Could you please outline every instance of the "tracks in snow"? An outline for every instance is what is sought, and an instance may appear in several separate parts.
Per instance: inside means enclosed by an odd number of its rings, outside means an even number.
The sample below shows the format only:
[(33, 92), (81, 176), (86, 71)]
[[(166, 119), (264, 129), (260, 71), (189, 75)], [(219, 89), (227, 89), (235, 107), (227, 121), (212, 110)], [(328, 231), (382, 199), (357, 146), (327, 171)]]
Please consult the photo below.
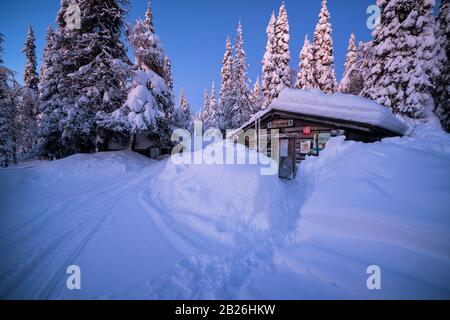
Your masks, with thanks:
[[(211, 242), (209, 238), (201, 238), (185, 225), (173, 218), (173, 213), (167, 214), (162, 206), (165, 204), (150, 189), (140, 195), (140, 200), (143, 207), (158, 226), (180, 250), (186, 252), (185, 257), (171, 270), (154, 281), (147, 283), (138, 290), (143, 295), (139, 298), (146, 298), (144, 292), (152, 292), (151, 297), (155, 299), (238, 299), (242, 289), (256, 277), (270, 272), (274, 268), (273, 257), (275, 249), (289, 242), (289, 237), (297, 225), (300, 208), (306, 195), (299, 187), (298, 182), (294, 181), (284, 184), (286, 198), (290, 196), (290, 201), (283, 201), (283, 207), (278, 214), (279, 220), (271, 231), (248, 235), (242, 230), (242, 234), (234, 233), (236, 246), (231, 248), (219, 250), (221, 246)], [(296, 197), (292, 197), (294, 191)]]
[[(25, 296), (34, 299), (46, 299), (57, 298), (59, 292), (64, 289), (66, 268), (77, 260), (105, 221), (111, 214), (115, 205), (120, 202), (123, 193), (144, 182), (148, 182), (150, 178), (149, 173), (144, 170), (138, 170), (112, 181), (106, 187), (92, 188), (78, 193), (53, 198), (54, 203), (35, 215), (33, 219), (8, 231), (1, 239), (2, 243), (0, 280), (2, 284), (0, 288), (0, 297), (8, 298), (21, 297)], [(51, 274), (50, 281), (42, 279), (41, 274)], [(33, 296), (28, 296), (29, 292), (33, 292)]]
[[(270, 272), (273, 267), (273, 254), (276, 248), (286, 244), (297, 223), (299, 211), (304, 199), (304, 193), (296, 181), (284, 184), (285, 197), (291, 201), (283, 201), (283, 206), (277, 214), (271, 230), (257, 233), (252, 230), (234, 230), (231, 234), (236, 245), (228, 248), (221, 243), (217, 243), (189, 228), (173, 217), (173, 213), (167, 213), (164, 202), (157, 197), (156, 186), (149, 187), (154, 176), (161, 172), (165, 163), (157, 163), (124, 175), (111, 181), (105, 186), (97, 186), (74, 192), (67, 192), (58, 196), (52, 195), (46, 199), (47, 205), (39, 209), (31, 218), (16, 225), (0, 235), (2, 246), (0, 254), (0, 298), (56, 299), (61, 298), (65, 289), (66, 268), (83, 258), (90, 243), (96, 242), (95, 238), (107, 220), (127, 208), (120, 207), (122, 197), (126, 194), (130, 197), (129, 201), (135, 201), (170, 244), (185, 257), (158, 277), (127, 292), (123, 292), (123, 296), (131, 298), (180, 299), (239, 299), (240, 290), (250, 283), (254, 277)], [(196, 215), (187, 206), (185, 214)], [(109, 296), (117, 295), (116, 291)]]

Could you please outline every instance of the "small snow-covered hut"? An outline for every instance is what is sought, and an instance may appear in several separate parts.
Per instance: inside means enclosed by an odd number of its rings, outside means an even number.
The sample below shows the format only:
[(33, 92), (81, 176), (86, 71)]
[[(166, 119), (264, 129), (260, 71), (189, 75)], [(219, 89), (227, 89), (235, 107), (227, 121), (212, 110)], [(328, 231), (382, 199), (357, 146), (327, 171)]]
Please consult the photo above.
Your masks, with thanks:
[[(267, 150), (269, 157), (271, 153), (270, 135), (273, 130), (279, 130), (280, 148), (280, 176), (289, 178), (295, 175), (296, 163), (303, 160), (309, 155), (317, 156), (324, 149), (327, 142), (331, 137), (345, 135), (348, 140), (367, 142), (375, 142), (387, 137), (401, 136), (405, 134), (407, 129), (406, 125), (400, 120), (387, 108), (375, 102), (357, 96), (339, 93), (327, 95), (318, 90), (306, 90), (285, 89), (268, 109), (262, 111), (253, 116), (241, 129), (247, 131), (252, 129), (256, 131), (256, 141), (247, 141), (245, 142), (259, 147), (261, 138), (260, 134), (265, 134), (264, 140), (268, 141)], [(286, 174), (282, 172), (284, 167)], [(265, 128), (267, 133), (263, 133)]]

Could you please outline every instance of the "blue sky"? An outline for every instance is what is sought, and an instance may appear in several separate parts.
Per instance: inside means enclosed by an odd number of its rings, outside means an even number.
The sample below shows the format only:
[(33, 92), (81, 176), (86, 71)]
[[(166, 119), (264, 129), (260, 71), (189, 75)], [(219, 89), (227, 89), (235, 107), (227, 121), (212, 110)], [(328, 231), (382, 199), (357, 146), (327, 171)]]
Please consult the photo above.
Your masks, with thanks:
[[(238, 21), (241, 20), (244, 28), (245, 48), (250, 66), (249, 76), (252, 81), (261, 73), (261, 61), (265, 50), (266, 38), (265, 30), (272, 11), (277, 12), (282, 0), (152, 0), (156, 31), (160, 36), (173, 63), (176, 94), (183, 87), (194, 111), (201, 109), (204, 88), (210, 88), (212, 80), (216, 81), (217, 88), (220, 81), (220, 70), (227, 34), (234, 38)], [(26, 62), (21, 50), (25, 39), (28, 24), (32, 24), (36, 34), (38, 59), (40, 59), (45, 41), (45, 32), (48, 25), (54, 23), (60, 0), (0, 0), (0, 30), (5, 36), (5, 51), (4, 58), (6, 66), (18, 73), (20, 79)], [(371, 39), (371, 32), (365, 24), (369, 16), (366, 12), (368, 6), (374, 4), (376, 0), (329, 0), (328, 4), (332, 20), (336, 68), (338, 79), (342, 77), (343, 67), (350, 33), (355, 32), (358, 41), (366, 41)], [(291, 33), (291, 66), (298, 68), (300, 50), (303, 45), (304, 35), (309, 34), (312, 39), (322, 0), (284, 0), (288, 11)], [(131, 0), (131, 8), (126, 21), (131, 22), (145, 14), (146, 0)]]

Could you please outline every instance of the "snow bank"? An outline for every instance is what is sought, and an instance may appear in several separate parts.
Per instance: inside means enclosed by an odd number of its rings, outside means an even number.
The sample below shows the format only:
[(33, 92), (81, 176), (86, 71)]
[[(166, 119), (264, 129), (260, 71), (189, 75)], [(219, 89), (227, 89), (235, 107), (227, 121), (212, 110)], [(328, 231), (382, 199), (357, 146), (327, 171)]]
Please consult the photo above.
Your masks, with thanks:
[[(33, 186), (37, 188), (54, 186), (54, 188), (71, 189), (75, 189), (79, 187), (78, 182), (89, 183), (105, 182), (104, 179), (135, 170), (147, 164), (151, 163), (149, 159), (129, 151), (120, 151), (95, 154), (80, 154), (56, 161), (50, 162), (37, 162), (25, 164), (25, 168), (21, 167), (11, 167), (3, 171), (9, 177), (0, 181), (0, 186), (7, 188), (6, 184), (16, 180), (22, 183), (28, 182), (28, 186)], [(85, 178), (89, 173), (88, 180)]]
[[(295, 244), (277, 250), (274, 258), (279, 269), (276, 275), (284, 285), (284, 296), (291, 298), (327, 298), (448, 299), (450, 295), (450, 168), (449, 135), (423, 125), (415, 130), (414, 137), (386, 139), (380, 143), (368, 144), (345, 142), (343, 137), (331, 139), (321, 157), (308, 159), (301, 164), (299, 178), (308, 190), (307, 199), (300, 212)], [(382, 271), (382, 291), (369, 291), (366, 286), (366, 268), (372, 265), (379, 265)]]
[(300, 113), (304, 115), (318, 116), (333, 119), (350, 121), (379, 127), (402, 135), (406, 133), (407, 127), (404, 123), (395, 117), (389, 109), (373, 101), (358, 96), (340, 93), (330, 94), (325, 94), (318, 89), (308, 90), (285, 89), (275, 101), (274, 100), (269, 109), (262, 111), (254, 116), (249, 122), (249, 124), (254, 122), (256, 118), (262, 117), (266, 114), (274, 110)]
[[(205, 233), (216, 240), (226, 240), (230, 245), (233, 241), (230, 233), (252, 230), (260, 231), (269, 230), (272, 226), (272, 217), (279, 211), (283, 194), (278, 176), (261, 176), (261, 166), (248, 164), (242, 165), (179, 165), (169, 160), (165, 169), (160, 174), (155, 182), (159, 187), (155, 198), (164, 205), (166, 212), (170, 212), (175, 220), (200, 233)], [(220, 152), (224, 155), (232, 155), (235, 160), (238, 154), (246, 158), (259, 156), (255, 151), (251, 151), (239, 144), (235, 144), (229, 141), (223, 141), (198, 152), (203, 153)], [(265, 159), (265, 163), (270, 162), (269, 158)], [(193, 159), (199, 155), (192, 154)]]
[(55, 205), (55, 198), (65, 202), (64, 196), (81, 196), (83, 190), (93, 190), (100, 189), (117, 178), (140, 169), (155, 162), (149, 159), (129, 151), (121, 151), (119, 152), (109, 152), (94, 154), (80, 154), (56, 161), (47, 161), (26, 163), (24, 166), (12, 167), (0, 170), (0, 202), (5, 213), (0, 216), (1, 221), (0, 230), (6, 230), (21, 219), (28, 216), (33, 216), (46, 206)]

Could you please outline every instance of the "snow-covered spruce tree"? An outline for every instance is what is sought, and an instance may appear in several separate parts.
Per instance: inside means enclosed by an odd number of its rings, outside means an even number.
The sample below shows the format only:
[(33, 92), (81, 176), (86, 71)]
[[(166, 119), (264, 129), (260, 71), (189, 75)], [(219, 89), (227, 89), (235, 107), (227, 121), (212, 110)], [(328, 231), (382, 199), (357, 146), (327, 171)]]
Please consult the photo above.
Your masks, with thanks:
[(254, 107), (251, 101), (249, 87), (249, 81), (247, 73), (248, 67), (246, 60), (246, 54), (244, 48), (243, 30), (241, 22), (238, 23), (236, 43), (234, 49), (235, 56), (234, 61), (235, 64), (233, 69), (232, 86), (233, 103), (227, 107), (231, 109), (232, 116), (231, 119), (231, 128), (238, 128), (243, 124), (249, 120), (253, 112)]
[(313, 46), (315, 67), (315, 78), (319, 89), (328, 94), (336, 92), (337, 84), (334, 63), (333, 47), (332, 32), (332, 28), (330, 20), (330, 15), (327, 6), (327, 0), (322, 0), (322, 5), (319, 17), (319, 21), (315, 29)]
[(204, 99), (202, 111), (200, 113), (200, 119), (203, 123), (203, 126), (206, 128), (210, 127), (209, 126), (208, 120), (209, 116), (210, 104), (210, 97), (207, 89), (205, 89), (204, 92)]
[(37, 72), (37, 66), (36, 49), (34, 32), (31, 25), (28, 28), (28, 34), (25, 43), (25, 45), (22, 51), (26, 56), (26, 64), (23, 77), (24, 81), (24, 86), (33, 90), (37, 90), (38, 86), (39, 80)]
[(156, 33), (153, 21), (153, 12), (152, 10), (150, 1), (148, 1), (147, 4), (147, 8), (145, 16), (145, 25), (149, 31), (153, 34), (155, 34)]
[(355, 68), (357, 56), (357, 51), (355, 43), (355, 35), (352, 33), (350, 37), (349, 44), (344, 67), (344, 74), (339, 86), (339, 91), (343, 93), (354, 93), (355, 89), (351, 87), (351, 82), (350, 75), (351, 73)]
[(124, 105), (109, 115), (103, 112), (97, 113), (98, 125), (112, 131), (125, 133), (130, 135), (130, 147), (134, 150), (136, 134), (151, 135), (161, 143), (169, 145), (174, 116), (174, 107), (172, 91), (169, 86), (171, 77), (167, 72), (166, 55), (159, 37), (155, 34), (152, 20), (151, 9), (147, 8), (146, 21), (137, 20), (134, 26), (127, 31), (129, 40), (133, 47), (135, 58), (135, 68), (132, 86), (128, 89), (128, 97)]
[(375, 52), (374, 58), (370, 65), (370, 71), (362, 95), (392, 109), (395, 113), (414, 118), (421, 118), (433, 111), (433, 100), (431, 96), (432, 87), (431, 78), (435, 62), (434, 51), (435, 42), (434, 29), (434, 18), (432, 14), (434, 0), (378, 0), (377, 3), (381, 10), (381, 21), (379, 27), (375, 30), (373, 43)]
[(253, 89), (251, 93), (251, 100), (254, 107), (253, 112), (251, 113), (255, 114), (263, 109), (263, 99), (261, 87), (261, 83), (259, 78), (258, 76), (254, 84)]
[(297, 82), (295, 86), (296, 89), (306, 90), (310, 89), (317, 88), (315, 80), (314, 72), (315, 68), (313, 47), (309, 40), (307, 34), (305, 37), (304, 45), (301, 51), (300, 56), (300, 62), (299, 71), (297, 77)]
[(39, 105), (38, 92), (25, 86), (19, 90), (17, 97), (17, 109), (15, 115), (15, 126), (17, 134), (16, 137), (16, 149), (18, 158), (22, 160), (37, 156), (37, 151), (35, 148), (38, 142), (38, 111)]
[(185, 90), (181, 89), (179, 98), (179, 102), (178, 107), (175, 111), (174, 122), (174, 126), (179, 129), (185, 129), (190, 131), (193, 130), (193, 120), (189, 104), (185, 96), (184, 91)]
[(266, 30), (267, 36), (267, 40), (266, 49), (262, 63), (262, 92), (264, 97), (263, 108), (267, 108), (275, 97), (276, 89), (274, 86), (274, 80), (276, 72), (276, 67), (274, 59), (274, 53), (276, 41), (275, 40), (275, 31), (276, 17), (273, 11), (270, 20)]
[(436, 19), (435, 31), (437, 44), (437, 51), (436, 55), (437, 61), (437, 72), (433, 80), (435, 87), (433, 94), (435, 104), (436, 114), (439, 118), (444, 129), (450, 132), (450, 81), (449, 77), (450, 71), (450, 64), (449, 59), (450, 45), (449, 41), (450, 37), (450, 0), (442, 0), (439, 11), (439, 15)]
[(220, 104), (217, 114), (218, 123), (218, 127), (223, 130), (238, 128), (249, 119), (252, 113), (253, 107), (250, 97), (250, 93), (248, 85), (249, 81), (247, 75), (247, 71), (248, 67), (246, 61), (246, 54), (243, 47), (244, 42), (243, 37), (242, 26), (239, 21), (236, 42), (234, 48), (234, 58), (230, 40), (227, 37), (226, 50), (224, 57), (222, 71), (222, 80)]
[(206, 118), (207, 127), (210, 128), (214, 128), (214, 129), (218, 128), (218, 118), (217, 120), (218, 114), (218, 103), (216, 98), (215, 83), (216, 82), (212, 82), (211, 91), (209, 100), (208, 105), (208, 114)]
[(156, 73), (165, 80), (168, 87), (173, 86), (172, 72), (172, 68), (170, 60), (167, 55), (164, 48), (160, 37), (156, 34), (153, 19), (152, 11), (149, 3), (147, 8), (145, 21), (140, 20), (136, 21), (135, 25), (129, 30), (127, 30), (128, 38), (134, 49), (136, 64), (141, 70), (150, 69)]
[(360, 95), (364, 87), (364, 83), (368, 76), (370, 70), (369, 67), (374, 55), (374, 49), (373, 51), (372, 41), (367, 42), (360, 42), (357, 49), (355, 62), (348, 72), (348, 78), (346, 86), (347, 88), (346, 93), (356, 95)]
[(67, 112), (71, 107), (75, 105), (75, 98), (77, 93), (73, 83), (74, 79), (68, 76), (77, 71), (79, 67), (80, 52), (78, 48), (77, 39), (81, 36), (78, 30), (73, 30), (67, 27), (67, 23), (71, 18), (71, 12), (67, 12), (70, 4), (76, 5), (80, 4), (74, 0), (61, 0), (60, 7), (57, 16), (57, 30), (53, 31), (52, 27), (48, 27), (39, 81), (39, 152), (41, 157), (49, 159), (57, 159), (73, 153), (72, 145), (67, 141), (63, 141), (63, 125), (67, 118)]
[(279, 10), (279, 14), (277, 20), (275, 24), (275, 38), (274, 59), (276, 70), (274, 81), (275, 89), (276, 89), (275, 98), (278, 97), (279, 93), (286, 88), (291, 88), (291, 73), (289, 65), (290, 61), (290, 53), (289, 44), (290, 38), (288, 17), (286, 8), (284, 2), (283, 2)]
[(39, 139), (39, 152), (40, 156), (49, 159), (61, 158), (63, 149), (61, 138), (62, 135), (60, 125), (62, 117), (62, 110), (58, 93), (58, 88), (63, 75), (63, 67), (59, 55), (61, 42), (57, 41), (55, 33), (51, 25), (47, 28), (46, 43), (44, 48), (42, 60), (42, 65), (39, 76), (39, 129), (38, 135)]
[(12, 164), (14, 160), (14, 123), (13, 119), (14, 113), (14, 105), (11, 100), (10, 89), (8, 85), (8, 76), (9, 70), (3, 66), (3, 62), (2, 58), (3, 54), (3, 43), (4, 39), (3, 34), (0, 33), (0, 166), (5, 168)]
[(105, 1), (91, 0), (73, 0), (70, 4), (78, 5), (81, 12), (81, 28), (77, 29), (68, 24), (70, 12), (67, 8), (67, 1), (63, 0), (58, 19), (57, 41), (62, 43), (58, 47), (59, 63), (63, 63), (63, 78), (58, 87), (58, 94), (62, 107), (63, 118), (61, 122), (62, 134), (62, 141), (64, 146), (63, 155), (65, 156), (81, 152), (93, 152), (97, 150), (106, 150), (111, 133), (97, 126), (95, 117), (98, 112), (110, 112), (122, 105), (126, 94), (127, 68), (129, 63), (124, 45), (121, 38), (126, 10), (124, 6), (128, 4), (128, 0), (109, 0)]
[[(14, 134), (13, 130), (14, 126), (14, 106), (11, 99), (9, 89), (6, 82), (2, 79), (0, 82), (0, 167), (5, 168), (13, 164), (14, 160)], [(0, 75), (3, 79), (3, 74)], [(0, 71), (1, 74), (4, 71)]]
[(17, 134), (16, 144), (18, 157), (22, 159), (32, 156), (33, 150), (37, 142), (38, 122), (37, 124), (38, 104), (38, 86), (39, 80), (36, 69), (37, 69), (36, 49), (34, 33), (32, 28), (30, 25), (24, 47), (22, 50), (26, 57), (26, 64), (23, 76), (24, 81), (24, 85), (19, 92), (18, 99), (17, 113), (15, 119)]
[(149, 134), (157, 136), (161, 142), (166, 142), (169, 137), (169, 127), (167, 124), (164, 109), (164, 105), (168, 104), (172, 97), (171, 93), (163, 78), (151, 70), (144, 71), (140, 70), (136, 70), (134, 74), (133, 83), (129, 91), (127, 100), (122, 107), (110, 114), (99, 113), (97, 117), (100, 126), (109, 130), (122, 133), (129, 134), (130, 138), (130, 148), (134, 150), (134, 145), (136, 134)]
[(184, 91), (184, 89), (181, 89), (179, 100), (178, 111), (182, 113), (179, 113), (181, 121), (182, 127), (180, 127), (185, 129), (190, 130), (192, 126), (192, 116), (190, 106), (186, 98)]
[(220, 104), (218, 116), (218, 129), (225, 130), (231, 128), (231, 120), (233, 115), (231, 108), (234, 102), (233, 97), (233, 93), (234, 63), (233, 52), (231, 42), (229, 37), (227, 37), (226, 44), (226, 49), (223, 60), (221, 72), (221, 81), (220, 100), (219, 104)]
[(174, 83), (172, 69), (172, 65), (171, 61), (167, 55), (164, 60), (165, 70), (164, 72), (165, 76), (166, 83), (168, 87), (172, 92), (174, 88)]
[(218, 125), (218, 106), (216, 96), (216, 86), (214, 81), (213, 80), (211, 87), (211, 93), (210, 95), (206, 89), (205, 92), (204, 99), (205, 97), (203, 112), (202, 116), (203, 126), (206, 129), (212, 128), (216, 128)]

